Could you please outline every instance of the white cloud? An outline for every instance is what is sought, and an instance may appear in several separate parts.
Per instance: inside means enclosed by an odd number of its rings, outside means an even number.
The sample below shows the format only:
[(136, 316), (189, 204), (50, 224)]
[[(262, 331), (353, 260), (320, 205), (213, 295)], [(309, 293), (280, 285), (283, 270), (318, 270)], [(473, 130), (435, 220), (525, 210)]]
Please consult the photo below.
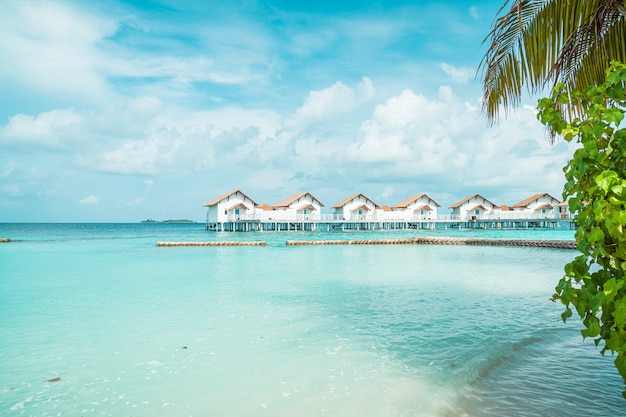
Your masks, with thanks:
[(474, 19), (476, 20), (480, 19), (481, 15), (480, 15), (477, 7), (475, 6), (471, 6), (469, 9), (470, 16)]
[(248, 153), (239, 149), (249, 147), (251, 142), (255, 142), (258, 137), (258, 129), (249, 125), (244, 131), (237, 128), (229, 130), (217, 130), (210, 126), (203, 126), (187, 125), (168, 127), (162, 124), (151, 128), (145, 132), (142, 138), (127, 140), (112, 149), (108, 149), (92, 158), (86, 156), (81, 160), (81, 164), (87, 166), (94, 166), (101, 171), (131, 175), (154, 175), (185, 172), (204, 173), (215, 168), (218, 158), (222, 162), (229, 158), (244, 158)]
[(45, 148), (51, 148), (62, 147), (66, 145), (74, 139), (73, 132), (83, 123), (84, 118), (71, 109), (59, 109), (47, 112), (43, 112), (36, 116), (22, 114), (18, 114), (11, 117), (7, 125), (0, 127), (0, 143), (35, 146)]
[[(155, 175), (178, 172), (207, 172), (214, 168), (216, 155), (223, 161), (230, 157), (236, 163), (249, 157), (250, 153), (261, 144), (263, 135), (273, 137), (280, 122), (277, 115), (269, 111), (228, 108), (213, 111), (191, 112), (179, 107), (165, 104), (155, 97), (137, 97), (125, 100), (119, 100), (99, 112), (94, 111), (85, 115), (79, 114), (72, 109), (58, 109), (34, 115), (19, 114), (11, 117), (5, 126), (0, 126), (0, 144), (8, 145), (7, 149), (18, 152), (25, 147), (36, 150), (62, 152), (74, 156), (74, 160), (69, 162), (80, 169), (130, 175)], [(7, 175), (15, 170), (17, 162), (0, 161), (6, 165), (0, 174)], [(280, 146), (274, 150), (277, 154), (284, 151)]]
[(440, 66), (443, 71), (455, 82), (460, 84), (464, 84), (473, 79), (475, 76), (476, 71), (473, 68), (467, 67), (458, 68), (444, 62)]
[(431, 99), (407, 90), (377, 106), (370, 119), (362, 123), (360, 133), (354, 142), (348, 146), (345, 176), (354, 177), (358, 171), (374, 183), (386, 186), (380, 196), (390, 196), (392, 187), (393, 195), (429, 192), (448, 197), (451, 193), (483, 193), (487, 190), (497, 190), (497, 196), (515, 201), (502, 201), (511, 204), (538, 192), (551, 192), (558, 196), (564, 180), (561, 169), (573, 151), (571, 144), (560, 143), (553, 147), (546, 139), (544, 127), (537, 121), (535, 108), (528, 106), (522, 107), (492, 128), (486, 128), (486, 120), (475, 105), (460, 101), (449, 87), (441, 87), (438, 98)]
[(95, 205), (99, 203), (99, 199), (97, 196), (93, 195), (90, 195), (84, 198), (79, 201), (79, 204), (84, 205)]
[(3, 195), (10, 197), (18, 197), (23, 195), (24, 194), (22, 189), (16, 184), (7, 184), (3, 185), (1, 190)]
[(358, 85), (356, 90), (341, 82), (337, 82), (327, 88), (310, 92), (302, 105), (295, 111), (293, 115), (284, 122), (285, 130), (296, 133), (303, 131), (313, 125), (320, 124), (325, 124), (339, 120), (356, 110), (374, 98), (376, 93), (372, 80), (367, 77), (363, 77)]
[(397, 164), (407, 161), (416, 169), (424, 174), (442, 171), (453, 158), (458, 146), (449, 138), (468, 126), (461, 127), (460, 123), (469, 116), (461, 103), (455, 102), (449, 89), (441, 89), (440, 100), (430, 100), (409, 90), (403, 91), (400, 95), (390, 98), (383, 104), (377, 106), (371, 119), (362, 124), (360, 138), (349, 147), (348, 152), (352, 160), (363, 162), (385, 162)]
[(126, 203), (127, 206), (139, 206), (145, 204), (144, 200), (140, 197)]
[(377, 93), (372, 82), (368, 77), (363, 77), (358, 85), (354, 89), (341, 82), (337, 82), (327, 88), (309, 92), (302, 105), (296, 109), (294, 113), (283, 121), (282, 128), (275, 128), (280, 124), (272, 125), (274, 130), (264, 129), (254, 136), (249, 136), (248, 141), (238, 147), (237, 160), (249, 166), (264, 169), (279, 167), (286, 169), (292, 169), (298, 172), (321, 173), (328, 164), (337, 159), (337, 155), (345, 151), (345, 145), (351, 141), (355, 126), (358, 126), (360, 114)]
[(260, 78), (259, 74), (249, 71), (245, 66), (233, 66), (231, 62), (216, 61), (202, 56), (152, 56), (144, 52), (142, 56), (125, 60), (118, 58), (102, 65), (108, 68), (111, 75), (118, 76), (142, 78), (142, 77), (165, 78), (174, 83), (171, 88), (196, 82), (209, 82), (221, 84), (243, 84)]
[(94, 95), (102, 95), (106, 89), (106, 81), (99, 69), (101, 63), (106, 60), (97, 49), (96, 44), (116, 31), (117, 23), (112, 19), (84, 11), (77, 7), (63, 2), (22, 1), (17, 2), (3, 2), (3, 12), (0, 18), (0, 61), (12, 64), (0, 66), (0, 74), (4, 79), (16, 81), (36, 88), (41, 92), (51, 92), (62, 95), (82, 96), (85, 100)]
[(16, 162), (10, 161), (5, 165), (0, 173), (0, 178), (5, 178), (10, 176), (19, 166)]
[[(246, 26), (191, 24), (184, 25), (184, 41), (176, 40), (175, 32), (182, 26), (167, 22), (159, 22), (129, 5), (115, 4), (105, 10), (96, 2), (79, 2), (24, 0), (4, 2), (0, 19), (0, 63), (0, 82), (39, 98), (65, 102), (70, 99), (75, 103), (106, 103), (114, 101), (119, 94), (154, 95), (182, 101), (198, 94), (195, 83), (211, 83), (232, 85), (258, 82), (272, 73), (272, 66), (265, 54), (273, 45), (264, 35), (260, 26)], [(192, 36), (202, 48), (192, 47), (186, 42)]]
[(386, 186), (383, 191), (381, 195), (382, 198), (386, 200), (392, 197), (394, 193), (394, 188), (391, 186)]
[(313, 123), (337, 118), (353, 109), (355, 104), (355, 93), (351, 88), (340, 82), (338, 82), (328, 88), (317, 91), (311, 91), (308, 96), (303, 105), (296, 110), (292, 118), (285, 122), (286, 128), (302, 129)]
[(371, 79), (368, 77), (363, 77), (360, 83), (359, 84), (359, 89), (362, 94), (362, 97), (366, 100), (370, 100), (374, 98), (376, 94), (376, 90)]

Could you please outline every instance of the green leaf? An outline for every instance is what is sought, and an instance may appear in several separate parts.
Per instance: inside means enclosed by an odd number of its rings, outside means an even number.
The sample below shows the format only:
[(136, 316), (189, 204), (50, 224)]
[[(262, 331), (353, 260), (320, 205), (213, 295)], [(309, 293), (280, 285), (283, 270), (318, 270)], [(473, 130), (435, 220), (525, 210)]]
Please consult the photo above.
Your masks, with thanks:
[[(617, 294), (620, 289), (624, 286), (624, 280), (620, 279), (621, 280), (617, 280), (613, 277), (604, 283), (603, 287), (603, 291), (607, 302), (613, 302), (614, 298)], [(626, 308), (624, 312), (626, 313)]]
[(588, 232), (587, 239), (591, 245), (593, 245), (599, 242), (603, 242), (605, 238), (605, 235), (603, 231), (598, 227), (593, 227), (593, 228), (589, 233)]
[(606, 110), (604, 114), (604, 119), (608, 122), (616, 124), (614, 125), (619, 125), (623, 119), (625, 117), (624, 116), (623, 112), (618, 109), (612, 108)]
[(565, 323), (567, 319), (573, 315), (572, 310), (568, 307), (567, 306), (565, 310), (561, 315), (562, 321)]
[[(565, 321), (572, 316), (574, 308), (584, 324), (583, 337), (593, 337), (597, 347), (603, 343), (601, 354), (608, 350), (617, 354), (615, 366), (626, 381), (626, 128), (619, 129), (620, 124), (624, 124), (626, 105), (626, 65), (612, 61), (611, 67), (606, 70), (606, 82), (591, 83), (586, 89), (560, 86), (552, 91), (551, 99), (540, 99), (540, 118), (552, 131), (561, 133), (567, 141), (577, 141), (577, 148), (563, 169), (565, 176), (563, 197), (569, 201), (570, 212), (574, 213), (577, 226), (575, 237), (579, 255), (564, 267), (565, 274), (556, 286), (554, 300), (559, 299), (565, 307), (560, 317)], [(575, 117), (561, 110), (575, 108)]]
[(614, 181), (618, 177), (617, 173), (611, 170), (607, 170), (599, 174), (595, 179), (596, 184), (606, 193)]
[(589, 320), (588, 326), (587, 328), (582, 330), (581, 333), (584, 339), (585, 338), (590, 337), (594, 337), (600, 334), (600, 326), (597, 318), (593, 316), (591, 316), (592, 320)]

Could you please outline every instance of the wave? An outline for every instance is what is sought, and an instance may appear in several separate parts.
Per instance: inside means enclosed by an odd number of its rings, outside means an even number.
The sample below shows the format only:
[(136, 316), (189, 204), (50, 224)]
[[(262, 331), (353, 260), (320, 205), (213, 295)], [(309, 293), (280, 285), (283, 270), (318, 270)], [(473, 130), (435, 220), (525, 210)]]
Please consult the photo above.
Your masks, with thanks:
[(525, 416), (548, 415), (570, 416), (589, 415), (623, 415), (624, 402), (621, 395), (623, 383), (613, 365), (611, 355), (602, 356), (591, 340), (583, 341), (579, 331), (573, 328), (546, 328), (512, 343), (503, 343), (476, 362), (475, 373), (464, 389), (459, 390), (455, 406), (468, 416)]

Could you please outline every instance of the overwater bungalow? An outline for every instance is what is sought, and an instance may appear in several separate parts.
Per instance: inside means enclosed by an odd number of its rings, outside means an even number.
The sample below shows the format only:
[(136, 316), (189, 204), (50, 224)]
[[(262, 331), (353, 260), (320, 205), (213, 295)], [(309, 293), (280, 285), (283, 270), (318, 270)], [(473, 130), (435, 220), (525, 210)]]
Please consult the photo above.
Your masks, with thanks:
[(559, 219), (572, 219), (573, 217), (571, 211), (570, 213), (569, 205), (569, 201), (566, 200), (556, 205), (557, 213)]
[(523, 217), (532, 218), (554, 218), (555, 214), (554, 210), (557, 205), (561, 203), (559, 200), (547, 193), (540, 193), (532, 196), (511, 206), (515, 214), (522, 214)]
[(499, 206), (478, 194), (474, 194), (450, 206), (452, 214), (438, 214), (440, 204), (426, 194), (417, 194), (392, 206), (380, 206), (369, 198), (362, 194), (355, 194), (332, 206), (333, 213), (321, 213), (323, 203), (309, 192), (298, 193), (274, 205), (259, 204), (238, 189), (225, 194), (204, 205), (207, 209), (207, 218), (206, 229), (214, 231), (323, 231), (346, 230), (479, 228), (507, 228), (572, 227), (572, 217), (566, 202), (562, 203), (547, 193), (536, 194), (510, 207), (505, 205)]
[(320, 220), (321, 209), (324, 205), (315, 197), (310, 192), (303, 192), (292, 196), (278, 203), (273, 206), (273, 219), (280, 219), (300, 221), (301, 220)]
[(430, 220), (436, 220), (438, 217), (438, 213), (437, 209), (442, 206), (426, 194), (422, 193), (411, 197), (396, 204), (391, 207), (394, 214), (394, 218), (399, 218), (405, 220), (415, 221)]
[(478, 220), (482, 216), (492, 214), (497, 207), (495, 204), (478, 194), (474, 194), (448, 207), (452, 209), (452, 217), (461, 220)]
[(239, 190), (235, 190), (221, 196), (204, 205), (207, 209), (207, 222), (212, 222), (216, 223), (246, 219), (254, 213), (257, 203)]
[(362, 194), (355, 194), (338, 203), (333, 206), (335, 216), (343, 220), (362, 221), (372, 221), (377, 220), (377, 211), (380, 207), (370, 199)]

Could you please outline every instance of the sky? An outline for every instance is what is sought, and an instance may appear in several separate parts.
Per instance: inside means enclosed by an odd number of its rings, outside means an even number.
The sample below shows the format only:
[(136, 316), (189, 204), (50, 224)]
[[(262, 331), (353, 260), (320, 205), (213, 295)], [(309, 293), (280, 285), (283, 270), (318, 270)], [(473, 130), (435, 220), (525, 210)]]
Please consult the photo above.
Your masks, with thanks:
[(525, 97), (520, 107), (491, 127), (481, 107), (482, 81), (477, 69), (488, 47), (483, 42), (503, 1), (318, 1), (272, 0), (194, 1), (166, 0), (0, 0), (0, 222), (138, 222), (145, 219), (205, 221), (206, 203), (237, 188), (258, 203), (272, 205), (300, 192), (309, 192), (324, 204), (323, 212), (353, 194), (361, 193), (379, 205), (392, 205), (423, 192), (442, 205), (438, 212), (446, 214), (452, 204), (476, 192), (498, 205), (511, 205), (544, 191), (561, 200), (564, 181), (563, 167), (573, 152), (572, 144), (561, 141), (551, 144), (536, 116), (537, 97)]

